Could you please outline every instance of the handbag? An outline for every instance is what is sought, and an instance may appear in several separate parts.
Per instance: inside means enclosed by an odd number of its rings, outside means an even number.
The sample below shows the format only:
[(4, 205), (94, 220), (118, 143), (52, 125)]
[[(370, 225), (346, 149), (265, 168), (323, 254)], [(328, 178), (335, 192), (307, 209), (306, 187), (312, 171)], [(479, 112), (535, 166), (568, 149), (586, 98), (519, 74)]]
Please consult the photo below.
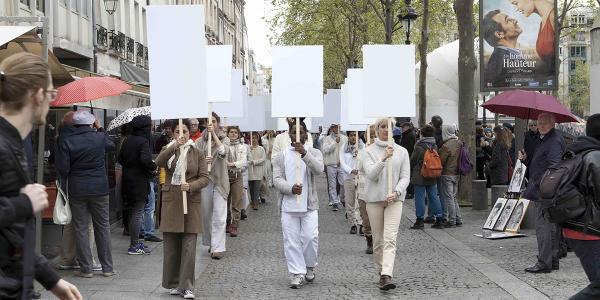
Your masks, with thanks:
[(58, 225), (66, 225), (70, 223), (72, 216), (67, 195), (60, 186), (59, 182), (56, 180), (57, 194), (56, 199), (53, 211), (53, 222)]

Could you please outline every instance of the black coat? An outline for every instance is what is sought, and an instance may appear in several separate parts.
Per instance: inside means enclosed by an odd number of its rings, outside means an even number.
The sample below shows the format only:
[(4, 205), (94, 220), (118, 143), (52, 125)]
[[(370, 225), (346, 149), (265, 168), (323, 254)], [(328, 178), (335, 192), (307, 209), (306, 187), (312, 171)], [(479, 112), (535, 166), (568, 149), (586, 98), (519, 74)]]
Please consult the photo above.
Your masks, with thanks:
[(87, 126), (78, 127), (68, 126), (64, 126), (61, 131), (59, 137), (57, 153), (55, 163), (57, 170), (62, 180), (67, 179), (68, 189), (69, 196), (78, 197), (94, 197), (105, 196), (109, 194), (109, 188), (106, 167), (106, 151), (114, 149), (115, 145), (101, 128), (97, 130)]
[(508, 176), (509, 166), (509, 149), (500, 144), (501, 143), (494, 142), (491, 158), (489, 162), (487, 163), (490, 180), (491, 185), (505, 185), (509, 182)]
[(406, 149), (409, 155), (410, 156), (414, 150), (414, 149), (416, 142), (416, 136), (413, 130), (411, 128), (410, 130), (403, 132), (401, 141), (400, 145)]
[(529, 166), (537, 148), (541, 142), (540, 136), (538, 132), (533, 132), (529, 130), (525, 133), (524, 138), (524, 149), (527, 156), (525, 160), (523, 162), (525, 165), (529, 167)]
[[(146, 197), (150, 191), (149, 181), (152, 177), (157, 167), (153, 161), (150, 146), (150, 119), (136, 117), (132, 122), (133, 127), (133, 133), (125, 138), (120, 150), (118, 157), (118, 161), (123, 167), (123, 190), (130, 200), (132, 196), (142, 197)], [(148, 127), (145, 126), (147, 123)]]
[[(16, 129), (2, 117), (0, 117), (0, 269), (7, 275), (6, 279), (0, 276), (0, 287), (5, 286), (11, 280), (22, 281), (23, 263), (21, 254), (34, 249), (23, 249), (25, 229), (28, 223), (33, 226), (33, 222), (26, 222), (33, 217), (33, 209), (30, 201), (26, 195), (20, 193), (20, 189), (31, 182), (27, 173), (28, 165), (22, 139)], [(45, 258), (38, 254), (34, 254), (35, 278), (47, 289), (53, 288), (61, 277), (52, 269)], [(0, 288), (0, 296), (8, 292)]]
[(529, 184), (523, 193), (523, 197), (536, 202), (539, 198), (539, 184), (547, 168), (561, 161), (566, 146), (563, 137), (555, 129), (551, 129), (551, 131), (543, 137), (532, 159), (528, 168), (529, 172)]

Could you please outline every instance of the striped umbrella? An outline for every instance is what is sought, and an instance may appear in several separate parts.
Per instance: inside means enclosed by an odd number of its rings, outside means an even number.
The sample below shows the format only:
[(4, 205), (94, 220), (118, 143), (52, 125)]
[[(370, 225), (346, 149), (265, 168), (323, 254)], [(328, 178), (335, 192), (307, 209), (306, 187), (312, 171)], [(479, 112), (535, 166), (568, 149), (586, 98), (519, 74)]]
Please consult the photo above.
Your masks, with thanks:
[(110, 77), (85, 77), (58, 88), (58, 93), (56, 99), (49, 104), (52, 106), (59, 106), (89, 101), (111, 96), (119, 95), (131, 89), (130, 85), (118, 79)]

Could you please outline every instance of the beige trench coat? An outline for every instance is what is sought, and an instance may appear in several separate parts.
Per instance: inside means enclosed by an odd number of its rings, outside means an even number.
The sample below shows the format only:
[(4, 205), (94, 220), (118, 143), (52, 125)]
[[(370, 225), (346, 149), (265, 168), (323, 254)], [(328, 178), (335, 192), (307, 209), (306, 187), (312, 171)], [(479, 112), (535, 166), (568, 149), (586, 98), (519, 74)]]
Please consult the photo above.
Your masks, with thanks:
[[(183, 209), (183, 198), (180, 186), (175, 186), (171, 185), (171, 180), (175, 168), (176, 162), (180, 154), (176, 144), (162, 150), (156, 159), (156, 164), (166, 170), (166, 178), (165, 183), (162, 188), (161, 215), (160, 229), (162, 232), (183, 233), (202, 233), (201, 189), (208, 185), (209, 179), (205, 157), (196, 147), (192, 146), (188, 149), (187, 162), (186, 181), (190, 186), (190, 190), (187, 194), (187, 202), (188, 214), (184, 216)], [(170, 168), (166, 165), (174, 153), (176, 156), (172, 163)]]

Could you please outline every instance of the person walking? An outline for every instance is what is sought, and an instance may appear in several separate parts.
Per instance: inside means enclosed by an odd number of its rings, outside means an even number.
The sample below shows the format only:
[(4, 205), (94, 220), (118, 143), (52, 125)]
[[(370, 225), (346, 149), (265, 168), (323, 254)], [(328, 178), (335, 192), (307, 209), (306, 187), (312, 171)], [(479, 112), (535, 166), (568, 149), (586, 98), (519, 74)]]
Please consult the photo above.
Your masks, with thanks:
[(424, 229), (424, 221), (426, 203), (425, 198), (427, 195), (429, 211), (433, 214), (435, 219), (432, 227), (440, 229), (443, 228), (443, 213), (442, 206), (439, 196), (438, 198), (437, 178), (427, 178), (423, 176), (421, 171), (423, 166), (426, 152), (430, 150), (437, 151), (438, 150), (434, 136), (434, 127), (427, 125), (420, 129), (421, 137), (415, 146), (414, 151), (410, 158), (411, 177), (410, 182), (414, 187), (415, 195), (414, 195), (416, 218), (415, 224), (409, 228), (414, 229)]
[[(362, 157), (365, 155), (365, 148), (359, 150), (357, 157), (357, 164), (356, 168), (358, 171), (358, 183), (357, 190), (360, 214), (360, 217), (362, 221), (362, 226), (358, 229), (360, 234), (361, 228), (365, 237), (367, 246), (366, 251), (365, 249), (366, 254), (373, 254), (373, 242), (372, 231), (368, 214), (366, 207), (367, 191), (366, 184), (367, 186), (367, 181)], [(369, 146), (374, 143), (376, 136), (375, 125), (369, 125), (367, 129), (369, 132), (369, 138), (366, 142), (366, 146)]]
[(251, 138), (251, 155), (252, 159), (248, 161), (248, 177), (250, 193), (252, 202), (251, 205), (252, 209), (257, 210), (259, 206), (260, 200), (260, 192), (262, 181), (264, 177), (265, 170), (266, 154), (265, 150), (259, 143), (259, 139), (260, 137), (258, 133), (254, 132)]
[[(289, 130), (285, 132), (280, 133), (275, 137), (271, 151), (271, 160), (273, 161), (277, 155), (279, 155), (282, 151), (287, 150), (293, 141), (295, 141), (295, 132), (291, 132), (294, 134), (294, 139), (291, 139), (289, 133), (292, 127), (296, 122), (296, 118), (287, 117), (286, 120)], [(308, 139), (305, 146), (308, 146), (312, 148), (313, 143), (312, 136), (308, 134)], [(299, 118), (300, 122), (303, 122), (305, 118)]]
[(492, 148), (492, 154), (490, 160), (487, 165), (490, 183), (492, 185), (507, 185), (510, 180), (509, 168), (512, 168), (512, 162), (510, 159), (509, 151), (511, 147), (512, 134), (509, 134), (509, 130), (500, 126), (496, 126), (493, 130), (495, 134), (495, 139)]
[[(227, 169), (227, 146), (222, 143), (226, 138), (225, 134), (220, 127), (220, 118), (217, 114), (213, 112), (211, 117), (213, 123), (209, 123), (201, 138), (196, 141), (196, 146), (206, 158), (207, 163), (211, 166), (209, 174), (209, 181), (206, 187), (201, 190), (202, 198), (203, 226), (205, 229), (202, 235), (202, 239), (203, 245), (208, 246), (211, 258), (217, 260), (222, 258), (226, 250), (226, 239), (227, 199), (230, 189), (229, 179)], [(211, 135), (211, 152), (208, 151), (208, 136)]]
[(228, 150), (227, 157), (227, 168), (228, 172), (230, 189), (229, 188), (228, 203), (228, 229), (227, 231), (230, 235), (230, 237), (236, 237), (239, 233), (239, 223), (241, 218), (242, 202), (242, 193), (244, 192), (243, 183), (243, 171), (247, 166), (247, 153), (246, 148), (240, 141), (241, 133), (238, 127), (234, 126), (227, 127), (227, 138), (225, 141)]
[(80, 270), (76, 275), (87, 278), (93, 278), (92, 268), (93, 264), (89, 238), (89, 229), (90, 215), (94, 229), (94, 233), (98, 255), (104, 277), (114, 276), (113, 267), (109, 217), (109, 190), (106, 166), (106, 152), (114, 149), (115, 145), (100, 126), (95, 116), (86, 110), (77, 110), (73, 116), (73, 130), (60, 140), (55, 165), (62, 182), (66, 183), (70, 206), (72, 214), (72, 220), (75, 232), (76, 249)]
[(356, 176), (358, 175), (357, 162), (358, 151), (364, 148), (364, 145), (357, 136), (357, 132), (347, 132), (348, 141), (346, 143), (342, 144), (339, 156), (340, 166), (344, 173), (343, 177), (345, 178), (344, 185), (344, 193), (346, 197), (346, 203), (345, 207), (346, 213), (346, 217), (350, 226), (350, 234), (356, 234), (358, 230), (358, 226), (362, 226), (359, 213), (356, 189)]
[(34, 127), (45, 125), (50, 102), (56, 97), (57, 91), (53, 86), (49, 66), (38, 55), (22, 52), (5, 58), (0, 64), (0, 173), (3, 179), (0, 183), (0, 245), (0, 274), (0, 299), (31, 299), (34, 295), (33, 279), (37, 280), (41, 285), (59, 299), (76, 300), (82, 299), (80, 292), (74, 285), (62, 279), (41, 254), (35, 252), (35, 214), (41, 213), (49, 205), (45, 185), (33, 184), (29, 174), (24, 141)]
[(342, 203), (345, 203), (345, 196), (342, 188), (339, 194), (339, 196), (336, 188), (338, 183), (343, 186), (345, 180), (343, 171), (340, 165), (340, 155), (341, 145), (346, 144), (348, 140), (346, 136), (340, 133), (338, 124), (332, 124), (330, 128), (330, 133), (324, 140), (322, 146), (322, 151), (327, 172), (328, 184), (328, 190), (331, 202), (332, 210), (337, 211)]
[(456, 127), (453, 125), (444, 125), (442, 128), (443, 138), (444, 140), (442, 146), (439, 151), (439, 155), (443, 166), (441, 180), (442, 185), (439, 188), (440, 195), (444, 198), (445, 210), (444, 220), (446, 218), (445, 228), (452, 228), (458, 226), (462, 226), (462, 221), (459, 204), (457, 198), (459, 178), (458, 173), (458, 160), (462, 143), (456, 135)]
[(132, 129), (132, 133), (126, 137), (122, 144), (118, 157), (118, 161), (123, 167), (123, 190), (125, 193), (128, 205), (129, 217), (128, 228), (130, 236), (130, 245), (128, 251), (128, 255), (141, 255), (150, 254), (151, 250), (140, 240), (140, 234), (144, 216), (144, 208), (151, 190), (150, 185), (151, 180), (156, 171), (157, 167), (152, 159), (152, 155), (150, 151), (150, 131), (152, 122), (150, 116), (137, 116), (129, 123)]
[[(201, 190), (208, 185), (209, 180), (206, 160), (202, 152), (198, 149), (190, 138), (189, 124), (184, 123), (177, 126), (174, 133), (177, 139), (169, 144), (156, 158), (156, 164), (166, 169), (166, 180), (164, 185), (161, 209), (161, 219), (160, 228), (164, 236), (164, 249), (162, 286), (170, 291), (170, 295), (182, 295), (184, 299), (195, 299), (193, 292), (196, 260), (196, 251), (197, 235), (203, 232), (201, 201)], [(184, 211), (183, 201), (187, 201), (187, 215)], [(182, 197), (185, 192), (186, 198)]]
[[(559, 256), (561, 233), (557, 224), (551, 223), (544, 217), (542, 204), (538, 202), (539, 198), (539, 186), (542, 178), (547, 168), (557, 163), (561, 160), (566, 146), (561, 134), (556, 131), (555, 126), (556, 123), (554, 114), (544, 113), (537, 116), (538, 126), (541, 141), (531, 161), (529, 168), (529, 184), (526, 189), (522, 194), (523, 198), (533, 201), (533, 206), (536, 218), (536, 235), (538, 247), (538, 261), (532, 266), (525, 269), (526, 272), (533, 273), (548, 273), (559, 268)], [(521, 152), (517, 155), (520, 160), (525, 160), (528, 155)]]
[(302, 123), (293, 125), (289, 133), (291, 140), (295, 140), (295, 127), (300, 125), (300, 143), (295, 142), (273, 160), (274, 185), (280, 194), (282, 231), (283, 231), (284, 250), (288, 271), (291, 276), (290, 286), (296, 290), (307, 282), (313, 282), (315, 278), (315, 269), (317, 265), (318, 249), (318, 212), (319, 204), (315, 177), (324, 172), (323, 160), (321, 152), (313, 148), (304, 148), (307, 138), (306, 126)]
[[(377, 138), (373, 144), (366, 148), (365, 154), (362, 158), (367, 179), (367, 209), (373, 233), (374, 245), (374, 258), (380, 275), (379, 288), (383, 290), (395, 289), (395, 285), (392, 281), (396, 249), (396, 241), (402, 214), (403, 203), (406, 195), (406, 189), (410, 181), (410, 162), (407, 150), (396, 144), (388, 145), (388, 133), (389, 119), (379, 119), (375, 124), (377, 131)], [(392, 167), (391, 190), (389, 186), (388, 167)]]

